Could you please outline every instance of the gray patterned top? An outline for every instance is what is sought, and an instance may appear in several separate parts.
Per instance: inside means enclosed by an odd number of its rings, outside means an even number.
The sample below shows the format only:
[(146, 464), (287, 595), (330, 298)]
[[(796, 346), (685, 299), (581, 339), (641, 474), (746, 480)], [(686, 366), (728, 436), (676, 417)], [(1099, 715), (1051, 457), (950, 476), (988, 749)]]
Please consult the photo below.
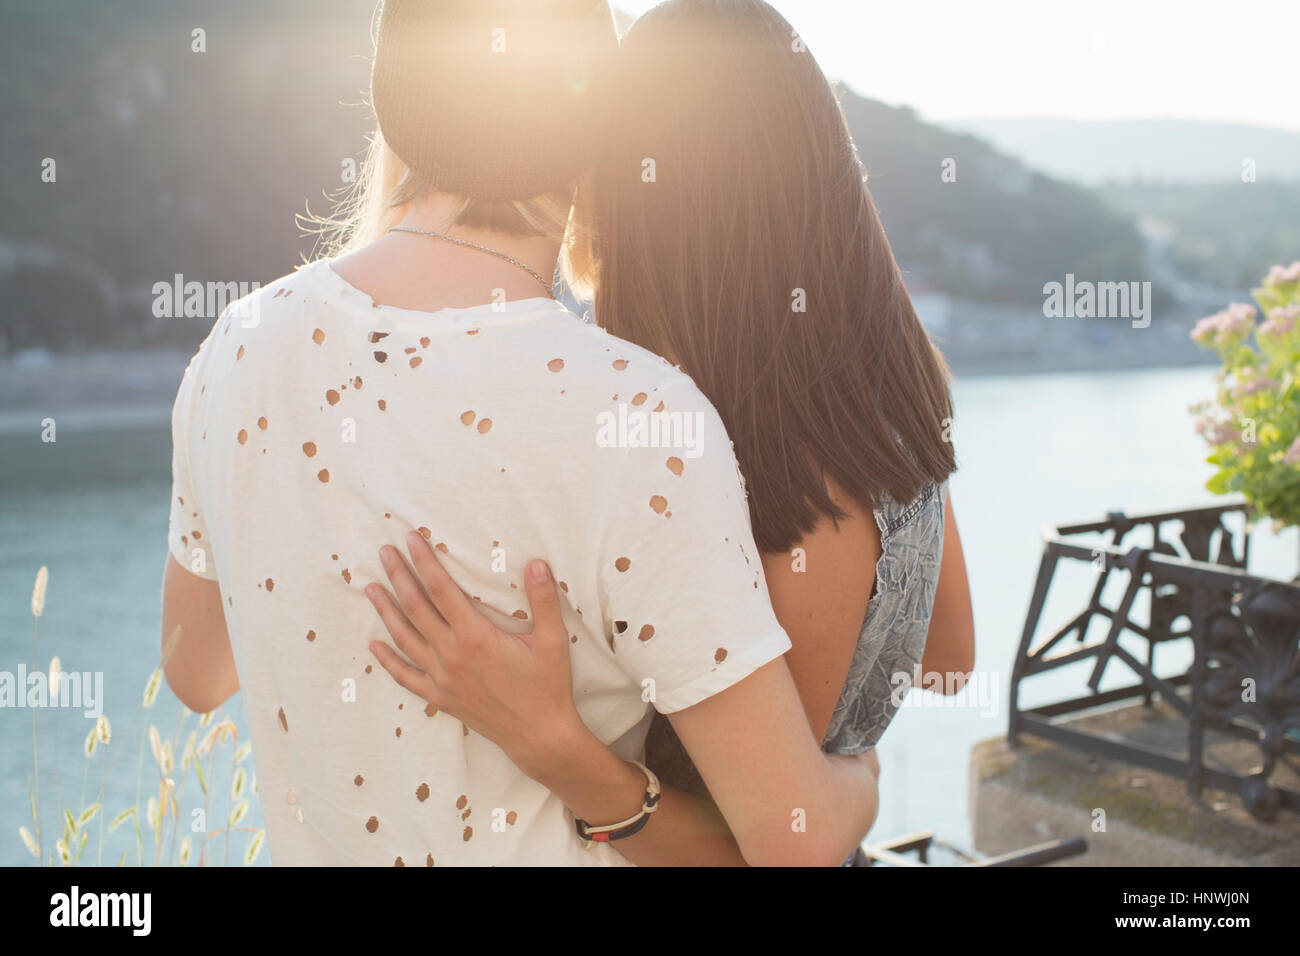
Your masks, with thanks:
[[(876, 567), (876, 584), (866, 612), (846, 681), (823, 742), (825, 752), (857, 755), (874, 747), (897, 711), (920, 666), (936, 592), (942, 553), (947, 484), (926, 486), (913, 501), (902, 507), (886, 497), (873, 513), (880, 531), (882, 553)], [(646, 741), (647, 763), (664, 783), (689, 792), (706, 793), (706, 788), (665, 716), (656, 713)]]
[(905, 508), (887, 499), (874, 513), (880, 531), (882, 554), (877, 564), (875, 590), (869, 604), (844, 686), (823, 741), (823, 749), (831, 753), (858, 754), (875, 747), (919, 671), (934, 603), (943, 549), (945, 485), (929, 485)]

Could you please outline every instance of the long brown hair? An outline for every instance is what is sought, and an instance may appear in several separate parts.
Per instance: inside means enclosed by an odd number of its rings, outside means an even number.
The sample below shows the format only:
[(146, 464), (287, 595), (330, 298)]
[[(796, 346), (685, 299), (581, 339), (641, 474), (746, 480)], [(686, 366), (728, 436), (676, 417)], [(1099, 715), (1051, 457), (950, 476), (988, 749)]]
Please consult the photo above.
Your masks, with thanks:
[(907, 503), (929, 482), (941, 482), (955, 469), (946, 368), (913, 309), (872, 199), (838, 100), (820, 68), (787, 22), (763, 0), (670, 0), (641, 17), (624, 40), (614, 80), (607, 138), (590, 185), (580, 190), (579, 212), (595, 226), (590, 268), (596, 280), (595, 316), (606, 328), (681, 365), (714, 404), (727, 427), (747, 482), (756, 543), (766, 552), (788, 551), (824, 515), (845, 518), (828, 494), (827, 477), (865, 507), (875, 507), (883, 494)]

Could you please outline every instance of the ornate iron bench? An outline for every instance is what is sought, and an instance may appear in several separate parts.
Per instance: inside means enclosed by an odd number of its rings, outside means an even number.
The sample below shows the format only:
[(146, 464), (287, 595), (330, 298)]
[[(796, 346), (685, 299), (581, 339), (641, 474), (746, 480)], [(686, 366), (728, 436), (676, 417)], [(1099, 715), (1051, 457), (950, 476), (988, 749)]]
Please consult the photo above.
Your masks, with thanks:
[[(1198, 797), (1206, 786), (1238, 793), (1252, 816), (1267, 821), (1281, 808), (1300, 811), (1300, 793), (1269, 782), (1278, 764), (1300, 753), (1300, 586), (1251, 575), (1246, 569), (1250, 532), (1244, 503), (1134, 517), (1116, 513), (1099, 522), (1043, 529), (1044, 551), (1011, 677), (1008, 740), (1013, 747), (1021, 736), (1035, 736), (1102, 757), (1120, 760), (1186, 779), (1191, 794)], [(1187, 754), (1176, 754), (1133, 741), (1085, 733), (1054, 718), (1138, 697), (1150, 705), (1156, 694), (1187, 722)], [(1090, 562), (1097, 573), (1090, 598), (1082, 611), (1045, 639), (1034, 641), (1054, 577), (1062, 561)], [(1094, 661), (1085, 695), (1039, 707), (1023, 708), (1019, 704), (1021, 684), (1041, 674), (1084, 660)], [(1204, 759), (1207, 728), (1257, 743), (1263, 763), (1247, 775), (1207, 766)], [(1191, 641), (1193, 661), (1184, 673), (1162, 677), (1154, 670), (1156, 647), (1171, 641)], [(1119, 660), (1138, 678), (1136, 683), (1104, 691), (1100, 689), (1107, 666)], [(1126, 582), (1115, 607), (1103, 604), (1103, 594), (1113, 574)], [(1119, 642), (1125, 632), (1145, 643), (1145, 661)], [(1106, 622), (1102, 640), (1090, 640), (1089, 631), (1094, 619)], [(1076, 540), (1082, 535), (1102, 535), (1101, 543)], [(1143, 622), (1134, 613), (1143, 604), (1150, 609)], [(1227, 518), (1239, 515), (1242, 527), (1234, 530)]]

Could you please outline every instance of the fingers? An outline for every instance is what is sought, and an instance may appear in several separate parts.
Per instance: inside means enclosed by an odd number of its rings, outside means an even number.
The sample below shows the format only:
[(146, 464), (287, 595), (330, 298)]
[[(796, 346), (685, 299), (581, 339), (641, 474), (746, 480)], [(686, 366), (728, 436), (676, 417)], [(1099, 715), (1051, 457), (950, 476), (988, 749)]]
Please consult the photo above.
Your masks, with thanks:
[(533, 635), (548, 639), (557, 638), (567, 649), (568, 641), (567, 630), (563, 621), (558, 591), (546, 561), (534, 560), (527, 566), (525, 576), (525, 588), (533, 621)]
[(407, 656), (426, 670), (432, 670), (437, 663), (437, 655), (433, 644), (424, 640), (386, 590), (377, 584), (370, 584), (365, 589), (365, 593), (379, 614), (382, 622), (397, 645)]
[(478, 610), (441, 565), (433, 550), (421, 534), (412, 532), (407, 535), (408, 549), (420, 581), (434, 607), (457, 637), (463, 637), (493, 626)]
[(372, 641), (369, 648), (381, 665), (394, 679), (398, 684), (437, 707), (441, 707), (436, 698), (436, 686), (428, 674), (406, 662), (388, 645), (380, 641)]
[(452, 636), (446, 622), (431, 603), (420, 583), (415, 578), (402, 555), (393, 546), (384, 546), (380, 551), (380, 558), (402, 611), (424, 640), (431, 642), (448, 639)]

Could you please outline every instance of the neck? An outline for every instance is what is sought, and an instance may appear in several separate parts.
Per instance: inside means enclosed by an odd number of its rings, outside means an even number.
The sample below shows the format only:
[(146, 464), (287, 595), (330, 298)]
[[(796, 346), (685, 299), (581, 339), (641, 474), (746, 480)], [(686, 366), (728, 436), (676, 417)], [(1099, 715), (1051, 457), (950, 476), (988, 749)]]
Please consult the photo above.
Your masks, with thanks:
[[(561, 246), (560, 241), (543, 236), (525, 236), (485, 229), (452, 224), (460, 201), (455, 197), (436, 193), (414, 200), (400, 224), (405, 227), (429, 231), (473, 243), (509, 256), (522, 262), (544, 277), (552, 277), (556, 268)], [(500, 266), (506, 270), (515, 268), (504, 262)]]

